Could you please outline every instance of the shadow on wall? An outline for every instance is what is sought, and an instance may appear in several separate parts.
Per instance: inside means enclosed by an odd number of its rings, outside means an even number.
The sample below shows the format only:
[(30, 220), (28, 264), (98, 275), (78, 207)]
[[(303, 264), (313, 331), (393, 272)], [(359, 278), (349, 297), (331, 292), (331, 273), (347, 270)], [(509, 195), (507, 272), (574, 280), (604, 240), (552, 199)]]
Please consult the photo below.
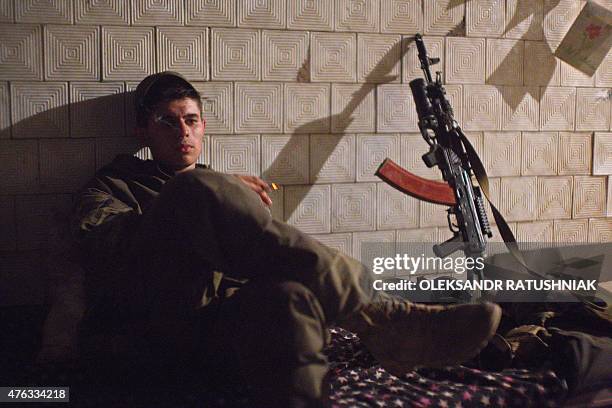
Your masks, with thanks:
[[(116, 154), (123, 153), (133, 154), (140, 150), (135, 138), (125, 135), (125, 102), (131, 95), (123, 92), (47, 109), (51, 102), (47, 93), (33, 92), (31, 98), (25, 98), (17, 108), (13, 106), (14, 120), (12, 127), (3, 129), (1, 137), (3, 149), (0, 153), (2, 167), (0, 181), (0, 293), (0, 305), (37, 304), (44, 300), (48, 253), (59, 243), (58, 234), (65, 234), (66, 220), (72, 206), (73, 194), (94, 175), (96, 169), (111, 160)], [(21, 109), (31, 116), (21, 119), (14, 113)]]

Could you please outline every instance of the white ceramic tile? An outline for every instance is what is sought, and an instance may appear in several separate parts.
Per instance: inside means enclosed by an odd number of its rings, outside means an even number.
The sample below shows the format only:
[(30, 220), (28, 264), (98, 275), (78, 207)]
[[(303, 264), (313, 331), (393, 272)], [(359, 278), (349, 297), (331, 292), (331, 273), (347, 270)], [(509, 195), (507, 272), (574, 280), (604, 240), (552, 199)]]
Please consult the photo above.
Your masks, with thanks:
[(477, 1), (471, 1), (466, 3), (466, 32), (468, 37), (499, 37), (503, 35), (505, 28), (505, 19), (506, 9), (505, 11), (506, 2), (502, 0), (479, 0)]
[(594, 136), (593, 163), (593, 174), (598, 175), (612, 175), (612, 133), (606, 132), (596, 132)]
[(358, 184), (336, 184), (332, 185), (332, 205), (331, 224), (332, 232), (373, 231), (376, 227), (376, 183), (360, 183)]
[(285, 212), (287, 212), (287, 208), (295, 208), (291, 215), (287, 220), (287, 223), (296, 227), (302, 231), (308, 233), (329, 233), (331, 229), (330, 208), (330, 192), (331, 190), (329, 185), (315, 185), (313, 186), (289, 186), (285, 188)]
[(564, 61), (560, 60), (560, 82), (561, 86), (583, 86), (590, 87), (594, 86), (595, 82), (595, 75), (590, 75), (586, 74), (570, 65)]
[(94, 26), (62, 26), (50, 25), (44, 27), (45, 78), (49, 80), (98, 80), (100, 75), (100, 37), (99, 28)]
[(141, 27), (105, 26), (102, 29), (102, 65), (103, 69), (102, 76), (103, 80), (133, 80), (138, 81), (155, 71), (155, 65), (154, 32), (153, 28)]
[(465, 85), (463, 89), (463, 128), (467, 130), (484, 131), (502, 130), (502, 121), (503, 101), (501, 92), (497, 87), (490, 85)]
[(423, 27), (423, 17), (422, 2), (419, 0), (381, 0), (381, 32), (386, 33), (415, 34), (422, 31)]
[(401, 36), (397, 35), (363, 34), (358, 34), (357, 82), (372, 82), (377, 83), (390, 82), (393, 77), (397, 77), (392, 82), (399, 82), (401, 70)]
[(330, 114), (330, 84), (285, 84), (285, 112), (284, 131), (287, 133), (320, 133), (329, 132), (331, 123)]
[(237, 10), (237, 23), (239, 27), (285, 28), (286, 24), (286, 0), (239, 0)]
[(217, 135), (211, 135), (211, 167), (215, 170), (231, 174), (256, 175), (260, 175), (260, 159), (261, 155), (260, 148), (260, 139), (258, 135), (243, 135), (239, 136)]
[(335, 31), (379, 32), (379, 18), (380, 2), (376, 0), (336, 0), (335, 15)]
[(591, 174), (592, 143), (593, 137), (591, 133), (574, 133), (560, 132), (559, 157), (559, 175), (587, 175)]
[(316, 32), (311, 34), (311, 78), (313, 82), (354, 82), (356, 79), (356, 37), (354, 34), (320, 33)]
[(282, 84), (276, 83), (235, 83), (235, 133), (282, 133), (282, 123), (283, 95)]
[(217, 26), (232, 27), (236, 25), (236, 0), (191, 0), (185, 2), (185, 15), (186, 25), (207, 26)]
[(208, 80), (208, 34), (207, 30), (202, 28), (178, 27), (157, 27), (157, 66), (159, 71), (164, 71), (169, 70), (179, 72), (189, 80), (198, 81)]
[(611, 108), (610, 95), (610, 89), (604, 88), (577, 88), (576, 103), (576, 131), (597, 130), (608, 130), (610, 127), (610, 114)]
[(259, 31), (253, 30), (243, 30), (219, 28), (211, 30), (211, 76), (212, 80), (226, 80), (230, 81), (239, 80), (260, 80), (260, 35)]
[(549, 243), (553, 241), (553, 221), (538, 221), (536, 222), (522, 222), (517, 224), (516, 235), (517, 242), (540, 243)]
[(379, 181), (379, 178), (374, 174), (385, 158), (390, 158), (397, 163), (400, 159), (400, 138), (399, 134), (381, 135), (383, 134), (367, 135), (358, 134), (356, 138), (357, 157), (356, 164), (356, 171), (357, 181)]
[[(298, 184), (307, 184), (309, 179), (309, 140), (308, 135), (302, 135), (296, 134), (291, 136), (285, 135), (262, 135), (261, 140), (262, 166), (264, 177), (266, 179), (283, 185)], [(286, 190), (287, 195), (290, 190)]]
[(574, 176), (574, 183), (573, 210), (573, 218), (580, 218), (601, 217), (606, 215), (606, 196), (607, 178), (600, 176), (595, 177), (589, 176)]
[(446, 82), (450, 84), (483, 84), (485, 81), (485, 64), (486, 46), (485, 39), (477, 38), (447, 37), (446, 42), (446, 63), (445, 70)]
[(262, 80), (285, 81), (297, 81), (304, 68), (308, 70), (308, 59), (309, 37), (308, 32), (269, 31), (265, 29), (262, 34)]
[(355, 171), (355, 135), (314, 134), (310, 136), (310, 183), (354, 182), (356, 180)]
[(377, 131), (382, 133), (385, 132), (418, 132), (418, 116), (410, 88), (407, 84), (390, 84), (388, 85), (381, 85), (378, 87), (377, 110)]
[(560, 69), (561, 61), (555, 57), (549, 46), (546, 42), (525, 41), (525, 46), (524, 55), (528, 57), (524, 59), (524, 79), (525, 85), (550, 86), (558, 86), (560, 83)]
[(498, 208), (507, 221), (528, 221), (536, 219), (537, 201), (538, 203), (537, 192), (537, 185), (535, 177), (510, 177), (501, 179), (500, 194), (500, 202)]
[(553, 175), (557, 174), (558, 163), (557, 163), (559, 140), (559, 135), (555, 132), (522, 132), (522, 175)]
[(132, 0), (132, 23), (135, 25), (182, 25), (184, 20), (184, 3), (180, 0), (167, 0), (163, 1), (155, 0)]
[(579, 244), (588, 242), (588, 219), (579, 219), (575, 220), (554, 220), (554, 242), (562, 244)]
[(12, 25), (4, 24), (0, 26), (0, 37), (2, 40), (2, 53), (0, 53), (0, 65), (3, 67), (0, 70), (0, 80), (42, 80), (42, 53), (43, 49), (42, 42), (42, 31), (40, 26), (36, 25), (24, 25), (26, 24)]
[(520, 132), (484, 132), (484, 146), (483, 163), (487, 172), (490, 177), (511, 176), (516, 176), (520, 175), (521, 165), (521, 136)]
[(57, 24), (71, 24), (73, 21), (73, 5), (71, 0), (48, 0), (44, 1), (36, 0), (19, 0), (15, 2), (15, 20), (19, 23), (34, 23)]
[(506, 29), (504, 35), (507, 38), (531, 40), (543, 40), (543, 20), (544, 0), (506, 0)]
[(544, 88), (540, 104), (540, 130), (552, 130), (569, 131), (574, 130), (575, 122), (576, 94), (576, 88), (562, 87), (550, 87)]
[(292, 29), (331, 31), (333, 28), (333, 9), (334, 3), (327, 0), (313, 0), (309, 1), (295, 0), (287, 0), (287, 28)]
[(571, 218), (572, 214), (572, 200), (573, 180), (570, 176), (563, 177), (538, 177), (538, 194), (539, 200), (537, 204), (537, 219), (564, 219)]
[(107, 0), (102, 2), (84, 1), (74, 1), (75, 24), (106, 24), (129, 25), (129, 2), (122, 0)]
[(68, 97), (68, 88), (67, 83), (55, 82), (40, 83), (12, 82), (10, 87), (11, 99), (11, 119), (13, 126), (13, 138), (32, 138), (67, 137), (69, 128)]
[(332, 133), (363, 132), (373, 132), (375, 128), (375, 110), (374, 85), (332, 84)]
[(539, 129), (540, 93), (539, 87), (520, 87), (502, 87), (501, 91), (504, 102), (502, 111), (503, 117), (502, 130), (508, 130), (536, 131)]
[(591, 243), (595, 243), (612, 242), (612, 218), (598, 218), (594, 219), (589, 219), (589, 223), (588, 240)]
[(377, 230), (386, 230), (402, 228), (414, 228), (418, 227), (419, 219), (419, 200), (409, 196), (384, 183), (378, 183), (377, 198)]
[(500, 85), (512, 85), (519, 86), (523, 84), (524, 41), (505, 39), (489, 39), (486, 40), (486, 83)]
[(428, 0), (427, 7), (424, 7), (423, 30), (425, 35), (439, 35), (444, 36), (464, 26), (465, 10), (465, 3), (451, 0)]
[(200, 93), (202, 98), (202, 110), (203, 116), (206, 121), (206, 134), (228, 134), (233, 132), (233, 115), (234, 111), (233, 94), (233, 84), (230, 82), (194, 82), (193, 85)]

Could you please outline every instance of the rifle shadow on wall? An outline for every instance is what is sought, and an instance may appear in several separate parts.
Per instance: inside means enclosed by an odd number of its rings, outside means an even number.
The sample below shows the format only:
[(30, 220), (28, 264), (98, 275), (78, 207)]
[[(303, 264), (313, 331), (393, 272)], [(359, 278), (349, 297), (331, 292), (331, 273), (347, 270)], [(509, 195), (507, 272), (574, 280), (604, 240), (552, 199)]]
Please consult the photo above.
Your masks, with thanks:
[[(290, 140), (283, 147), (269, 167), (262, 174), (264, 179), (273, 180), (276, 169), (281, 168), (290, 156), (294, 154), (292, 150), (292, 141), (297, 137), (305, 137), (315, 129), (327, 129), (329, 134), (324, 135), (332, 142), (317, 145), (317, 157), (322, 158), (315, 164), (311, 158), (309, 164), (309, 184), (300, 189), (296, 189), (294, 199), (289, 202), (285, 198), (284, 209), (284, 220), (290, 219), (298, 206), (308, 194), (319, 178), (319, 174), (325, 163), (329, 159), (350, 126), (355, 119), (354, 115), (358, 107), (362, 104), (369, 93), (374, 91), (378, 85), (393, 82), (401, 75), (401, 68), (399, 75), (391, 75), (393, 68), (399, 63), (413, 41), (413, 38), (404, 38), (394, 44), (377, 63), (364, 80), (363, 84), (354, 84), (361, 87), (353, 93), (351, 98), (342, 111), (327, 117), (317, 119), (302, 125), (293, 130)], [(376, 97), (373, 104), (376, 110)], [(302, 72), (299, 79), (303, 78)]]

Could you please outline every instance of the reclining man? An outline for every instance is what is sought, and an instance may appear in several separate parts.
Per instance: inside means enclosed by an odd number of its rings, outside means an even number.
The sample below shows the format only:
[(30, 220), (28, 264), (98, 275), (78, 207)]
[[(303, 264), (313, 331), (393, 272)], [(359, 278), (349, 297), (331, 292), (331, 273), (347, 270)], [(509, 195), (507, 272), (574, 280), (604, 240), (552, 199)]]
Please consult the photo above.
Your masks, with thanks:
[[(137, 136), (151, 149), (153, 160), (144, 161), (132, 156), (118, 156), (112, 163), (102, 168), (79, 196), (72, 225), (84, 263), (105, 307), (118, 310), (137, 348), (174, 361), (177, 365), (198, 360), (210, 376), (237, 379), (251, 387), (253, 400), (264, 406), (317, 406), (325, 404), (327, 362), (322, 350), (329, 339), (328, 326), (339, 325), (356, 333), (385, 369), (399, 376), (417, 366), (439, 366), (457, 364), (474, 356), (494, 334), (502, 314), (498, 306), (486, 303), (445, 307), (414, 304), (374, 291), (367, 270), (359, 262), (329, 248), (291, 226), (272, 218), (265, 206), (271, 204), (268, 184), (256, 177), (239, 177), (220, 173), (195, 163), (200, 155), (205, 126), (200, 96), (191, 84), (177, 73), (167, 72), (147, 76), (136, 89)], [(216, 296), (230, 279), (246, 282), (230, 296)]]

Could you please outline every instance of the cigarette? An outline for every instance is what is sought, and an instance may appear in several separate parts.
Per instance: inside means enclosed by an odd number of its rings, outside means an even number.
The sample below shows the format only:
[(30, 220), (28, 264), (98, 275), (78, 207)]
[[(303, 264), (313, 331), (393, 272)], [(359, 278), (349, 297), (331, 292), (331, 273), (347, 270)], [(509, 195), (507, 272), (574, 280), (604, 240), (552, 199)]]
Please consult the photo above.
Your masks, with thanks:
[(279, 188), (279, 186), (275, 183), (272, 182), (271, 184), (271, 188), (274, 190), (278, 190)]

